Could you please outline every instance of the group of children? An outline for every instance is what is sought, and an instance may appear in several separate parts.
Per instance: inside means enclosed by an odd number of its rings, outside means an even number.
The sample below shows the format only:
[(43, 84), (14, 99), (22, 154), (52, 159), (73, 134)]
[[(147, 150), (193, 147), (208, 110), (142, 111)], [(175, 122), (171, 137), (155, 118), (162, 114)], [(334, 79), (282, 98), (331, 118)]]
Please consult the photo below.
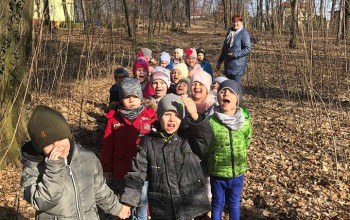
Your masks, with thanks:
[(37, 106), (28, 122), (28, 129), (31, 141), (22, 147), (23, 171), (21, 184), (25, 199), (37, 209), (37, 216), (60, 218), (87, 219), (98, 219), (96, 204), (109, 213), (123, 219), (128, 218), (131, 214), (139, 220), (147, 219), (149, 214), (152, 219), (192, 219), (208, 215), (213, 219), (221, 219), (225, 202), (228, 204), (230, 219), (239, 219), (240, 207), (240, 196), (243, 185), (244, 174), (247, 169), (247, 151), (252, 135), (251, 119), (248, 111), (240, 105), (242, 94), (240, 85), (224, 77), (218, 77), (212, 81), (212, 69), (209, 62), (198, 59), (205, 51), (201, 49), (188, 48), (184, 54), (181, 48), (174, 49), (173, 61), (168, 53), (162, 52), (157, 63), (153, 58), (151, 49), (143, 48), (137, 54), (137, 58), (133, 65), (131, 77), (125, 67), (119, 67), (114, 72), (115, 83), (110, 90), (110, 111), (106, 114), (107, 122), (103, 137), (99, 162), (93, 154), (86, 151), (73, 141), (68, 125), (60, 113), (46, 106)]

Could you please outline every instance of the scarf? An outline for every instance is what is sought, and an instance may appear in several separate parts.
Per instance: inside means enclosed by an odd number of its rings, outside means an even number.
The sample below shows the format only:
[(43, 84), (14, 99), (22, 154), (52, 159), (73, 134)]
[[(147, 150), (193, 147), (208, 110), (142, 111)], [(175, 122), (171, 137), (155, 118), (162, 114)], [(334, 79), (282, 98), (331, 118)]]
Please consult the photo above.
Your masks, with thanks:
[(243, 113), (240, 108), (237, 108), (237, 109), (236, 113), (232, 116), (227, 115), (223, 113), (221, 113), (221, 110), (219, 106), (215, 106), (217, 107), (214, 107), (214, 116), (227, 127), (231, 130), (237, 130), (241, 128), (242, 127), (245, 120)]
[(239, 33), (243, 28), (243, 26), (240, 27), (240, 28), (235, 31), (234, 30), (230, 30), (229, 33), (226, 38), (226, 42), (229, 43), (230, 47), (234, 46), (233, 45), (233, 43), (235, 35)]
[(133, 122), (140, 114), (145, 108), (144, 105), (141, 105), (137, 108), (129, 108), (121, 107), (120, 110), (119, 110), (123, 117), (128, 119), (131, 122)]

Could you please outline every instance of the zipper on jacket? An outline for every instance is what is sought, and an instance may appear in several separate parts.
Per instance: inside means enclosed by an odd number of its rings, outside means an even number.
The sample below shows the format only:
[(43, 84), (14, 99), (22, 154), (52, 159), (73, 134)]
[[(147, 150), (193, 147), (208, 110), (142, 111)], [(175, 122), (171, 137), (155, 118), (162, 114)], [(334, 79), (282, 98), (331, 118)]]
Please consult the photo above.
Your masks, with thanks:
[(233, 178), (235, 177), (234, 166), (234, 152), (233, 145), (232, 136), (232, 132), (229, 128), (230, 147), (231, 151), (231, 162)]
[(81, 216), (79, 204), (78, 195), (77, 191), (76, 184), (72, 171), (71, 166), (69, 165), (66, 166), (69, 168), (69, 173), (71, 177), (73, 184), (74, 191), (75, 195), (76, 202), (76, 206), (78, 214), (78, 218), (81, 219)]

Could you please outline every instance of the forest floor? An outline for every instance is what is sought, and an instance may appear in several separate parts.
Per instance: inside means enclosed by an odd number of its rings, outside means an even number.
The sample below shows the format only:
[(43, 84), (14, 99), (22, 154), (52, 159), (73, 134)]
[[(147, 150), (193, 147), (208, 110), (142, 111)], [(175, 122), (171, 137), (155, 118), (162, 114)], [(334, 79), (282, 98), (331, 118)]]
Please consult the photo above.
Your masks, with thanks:
[[(242, 219), (350, 219), (350, 134), (349, 93), (350, 82), (348, 78), (349, 72), (337, 69), (345, 67), (340, 47), (336, 47), (326, 40), (314, 39), (319, 41), (320, 49), (310, 52), (303, 49), (289, 50), (286, 45), (288, 37), (276, 37), (252, 33), (253, 43), (247, 73), (243, 78), (242, 84), (244, 89), (243, 104), (250, 112), (253, 125), (253, 138), (249, 150), (249, 169), (245, 176), (241, 207)], [(107, 108), (108, 91), (113, 81), (112, 74), (106, 76), (67, 82), (60, 88), (60, 94), (32, 92), (33, 105), (40, 103), (55, 107), (66, 117), (73, 130), (76, 141), (98, 154), (105, 122), (104, 115)], [(162, 50), (170, 52), (175, 48), (202, 47), (208, 51), (208, 58), (214, 66), (219, 55), (225, 34), (224, 30), (209, 23), (197, 21), (190, 29), (183, 33), (176, 33), (165, 31), (153, 43), (146, 46), (158, 52)], [(0, 219), (34, 219), (34, 209), (22, 199), (20, 188), (21, 168), (10, 166), (0, 172)], [(310, 75), (306, 72), (309, 54), (314, 56), (313, 62), (322, 64), (311, 64), (314, 75)], [(321, 57), (330, 50), (324, 48), (323, 43), (333, 48), (333, 55), (328, 57), (326, 61)], [(310, 88), (315, 88), (316, 95), (312, 96)], [(326, 62), (330, 66), (321, 66)], [(336, 77), (327, 75), (336, 73)], [(218, 70), (215, 75), (221, 75)], [(223, 219), (228, 219), (227, 213)]]

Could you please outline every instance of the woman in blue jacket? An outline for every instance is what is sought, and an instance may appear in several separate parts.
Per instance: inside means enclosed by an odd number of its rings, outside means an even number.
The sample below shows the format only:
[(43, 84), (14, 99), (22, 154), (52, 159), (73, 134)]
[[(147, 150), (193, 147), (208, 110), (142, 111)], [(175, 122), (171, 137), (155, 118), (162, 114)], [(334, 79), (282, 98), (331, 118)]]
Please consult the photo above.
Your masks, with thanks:
[(228, 32), (226, 36), (220, 56), (218, 60), (217, 67), (218, 71), (222, 62), (224, 62), (224, 75), (228, 78), (234, 80), (239, 84), (242, 76), (245, 72), (247, 61), (247, 56), (251, 50), (251, 43), (250, 36), (247, 30), (243, 26), (243, 17), (239, 15), (234, 15), (232, 18), (232, 26)]

